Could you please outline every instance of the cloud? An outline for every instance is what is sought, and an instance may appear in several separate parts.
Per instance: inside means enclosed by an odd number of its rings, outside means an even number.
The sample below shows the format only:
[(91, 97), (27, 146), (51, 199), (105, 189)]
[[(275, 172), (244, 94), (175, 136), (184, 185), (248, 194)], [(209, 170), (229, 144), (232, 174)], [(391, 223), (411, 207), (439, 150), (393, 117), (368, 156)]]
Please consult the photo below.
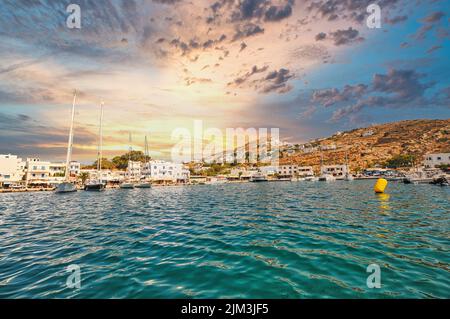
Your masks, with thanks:
[(235, 33), (233, 37), (233, 41), (235, 41), (248, 37), (255, 36), (255, 35), (264, 33), (264, 29), (262, 28), (258, 25), (251, 23), (249, 23), (244, 25), (237, 28)]
[(416, 40), (424, 40), (428, 32), (432, 30), (437, 23), (445, 16), (445, 13), (441, 11), (436, 11), (426, 16), (425, 18), (421, 19), (421, 21), (423, 24), (416, 32), (413, 36)]
[(433, 46), (429, 49), (427, 51), (428, 54), (433, 53), (433, 52), (438, 50), (442, 48), (444, 48), (440, 45), (436, 45), (434, 46)]
[(405, 70), (391, 69), (385, 74), (374, 74), (371, 84), (369, 85), (360, 84), (356, 86), (351, 86), (347, 85), (342, 91), (336, 88), (315, 92), (312, 96), (311, 101), (318, 103), (326, 107), (343, 104), (341, 102), (348, 102), (352, 104), (336, 109), (331, 119), (333, 121), (338, 121), (345, 117), (358, 113), (363, 109), (367, 107), (414, 107), (433, 104), (432, 101), (437, 102), (436, 98), (426, 99), (425, 94), (426, 90), (432, 87), (436, 83), (432, 82), (425, 83), (421, 80), (426, 76), (413, 70)]
[(322, 32), (318, 33), (315, 37), (315, 40), (318, 41), (324, 40), (327, 36), (326, 33)]
[(295, 77), (288, 69), (282, 68), (278, 70), (271, 71), (264, 76), (253, 80), (249, 81), (250, 78), (257, 74), (265, 73), (268, 69), (268, 66), (261, 67), (253, 66), (251, 70), (247, 72), (243, 75), (234, 79), (233, 81), (228, 83), (228, 86), (241, 87), (245, 84), (246, 87), (252, 87), (256, 90), (260, 92), (265, 94), (274, 92), (279, 93), (285, 93), (289, 92), (293, 87), (286, 82)]
[(185, 80), (186, 86), (189, 86), (196, 83), (211, 83), (212, 81), (212, 79), (206, 78), (186, 77)]
[(393, 25), (406, 21), (408, 18), (408, 16), (404, 15), (399, 15), (401, 16), (396, 16), (391, 18), (387, 17), (384, 20), (385, 23)]
[[(306, 8), (307, 11), (314, 14), (323, 19), (330, 21), (334, 21), (340, 19), (348, 21), (353, 21), (357, 23), (362, 23), (368, 15), (366, 8), (374, 1), (370, 0), (313, 0), (315, 1), (310, 1)], [(402, 0), (380, 0), (376, 2), (383, 10), (387, 14), (392, 7)]]
[(314, 91), (312, 98), (312, 102), (318, 102), (324, 106), (327, 107), (334, 105), (341, 102), (348, 101), (352, 99), (361, 97), (367, 90), (368, 86), (364, 84), (353, 85), (347, 85), (341, 90), (335, 88), (323, 90)]
[(372, 86), (374, 91), (391, 94), (393, 93), (394, 97), (386, 102), (393, 104), (406, 103), (414, 99), (422, 96), (425, 90), (432, 85), (428, 83), (424, 84), (419, 81), (424, 76), (413, 70), (402, 70), (390, 69), (387, 74), (375, 74), (372, 81)]
[[(44, 155), (50, 155), (62, 158), (65, 156), (68, 128), (56, 127), (46, 124), (45, 120), (39, 119), (23, 114), (6, 114), (0, 112), (0, 153), (13, 153), (22, 156), (26, 156), (35, 155), (39, 156)], [(76, 127), (76, 132), (74, 150), (76, 154), (80, 153), (79, 145), (87, 146), (96, 144), (96, 135), (82, 127)]]
[[(233, 10), (232, 8), (231, 18), (233, 21), (254, 20), (258, 20), (263, 19), (270, 22), (279, 21), (292, 16), (294, 0), (290, 0), (284, 1), (286, 3), (279, 5), (274, 5), (272, 1), (264, 0), (243, 0), (241, 1), (237, 1)], [(215, 4), (213, 8), (214, 12), (218, 12), (216, 11), (223, 6)]]
[(265, 20), (268, 21), (279, 21), (288, 17), (292, 15), (292, 7), (290, 3), (282, 7), (274, 6), (270, 6), (265, 13)]
[(441, 20), (445, 15), (445, 13), (441, 11), (437, 11), (430, 14), (421, 20), (422, 22), (427, 23), (435, 23)]
[[(182, 0), (152, 0), (153, 2), (163, 4), (171, 5), (176, 4), (182, 2)], [(127, 2), (128, 2), (128, 0), (124, 1)]]
[(260, 82), (264, 83), (264, 84), (261, 90), (262, 93), (269, 93), (273, 92), (282, 93), (286, 93), (293, 88), (286, 83), (295, 76), (287, 69), (282, 68), (277, 71), (272, 71)]
[(258, 68), (255, 64), (250, 71), (245, 73), (244, 75), (233, 80), (233, 82), (230, 82), (226, 85), (231, 86), (235, 85), (234, 86), (238, 87), (245, 82), (251, 77), (256, 74), (265, 72), (268, 68), (268, 66), (264, 66), (260, 68)]
[(337, 46), (349, 44), (356, 42), (360, 42), (364, 40), (364, 38), (357, 36), (359, 35), (359, 31), (350, 27), (348, 29), (340, 30), (338, 30), (334, 32), (330, 32), (329, 35), (332, 40), (333, 40), (335, 45)]

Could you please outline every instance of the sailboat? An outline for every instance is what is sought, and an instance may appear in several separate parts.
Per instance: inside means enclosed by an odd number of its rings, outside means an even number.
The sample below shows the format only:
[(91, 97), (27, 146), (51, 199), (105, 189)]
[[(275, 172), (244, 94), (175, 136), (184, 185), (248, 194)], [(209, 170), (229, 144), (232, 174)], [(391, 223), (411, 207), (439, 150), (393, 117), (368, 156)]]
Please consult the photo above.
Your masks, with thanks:
[(64, 182), (58, 185), (56, 189), (56, 193), (66, 193), (78, 191), (75, 183), (70, 182), (70, 165), (72, 152), (73, 142), (73, 130), (75, 110), (76, 95), (76, 91), (74, 92), (71, 118), (71, 122), (70, 126), (68, 144), (66, 160), (65, 171), (65, 177)]
[(128, 177), (125, 180), (125, 181), (120, 184), (120, 188), (123, 189), (133, 189), (135, 186), (133, 182), (131, 180), (132, 175), (131, 158), (132, 151), (131, 140), (131, 131), (129, 134), (129, 145), (130, 143), (129, 149), (128, 162), (127, 173)]
[(321, 156), (320, 169), (322, 173), (319, 177), (318, 180), (319, 181), (335, 181), (336, 179), (334, 175), (327, 173), (323, 173), (323, 155), (321, 151)]
[[(147, 136), (145, 136), (144, 155), (144, 156), (146, 160), (146, 165), (148, 169), (150, 165), (150, 164), (148, 160), (146, 159), (149, 159), (149, 151), (148, 147)], [(144, 176), (144, 179), (139, 182), (135, 187), (138, 188), (151, 188), (152, 185), (151, 182), (146, 180)]]
[(102, 155), (102, 138), (103, 132), (102, 127), (104, 102), (102, 100), (100, 110), (99, 138), (99, 140), (97, 158), (97, 179), (93, 180), (89, 180), (85, 185), (84, 189), (87, 191), (101, 191), (105, 189), (105, 185), (102, 181), (101, 179), (102, 177), (101, 173)]
[(346, 167), (346, 173), (344, 179), (346, 181), (353, 181), (354, 179), (353, 175), (350, 172), (350, 168), (348, 164), (348, 155), (346, 151), (345, 155)]

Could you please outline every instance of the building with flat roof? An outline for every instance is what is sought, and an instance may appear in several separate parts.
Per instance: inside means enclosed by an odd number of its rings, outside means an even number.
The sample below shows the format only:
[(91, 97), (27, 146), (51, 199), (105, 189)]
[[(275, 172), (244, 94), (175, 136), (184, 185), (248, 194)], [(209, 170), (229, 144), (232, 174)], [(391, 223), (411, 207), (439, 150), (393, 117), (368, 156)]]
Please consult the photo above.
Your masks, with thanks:
[(348, 168), (347, 165), (325, 165), (321, 167), (321, 174), (328, 174), (332, 175), (337, 178), (341, 178), (345, 177), (348, 172)]
[(8, 154), (6, 155), (0, 155), (0, 187), (5, 187), (3, 186), (9, 187), (9, 185), (18, 183), (22, 182), (23, 178), (25, 174), (25, 162), (20, 158), (15, 155)]
[(435, 153), (433, 154), (428, 154), (424, 156), (424, 166), (427, 168), (434, 168), (441, 165), (450, 165), (450, 153)]
[(164, 181), (181, 182), (185, 182), (189, 181), (190, 171), (181, 164), (163, 161), (161, 160), (152, 160), (145, 164), (144, 162), (142, 172), (144, 177), (156, 181)]

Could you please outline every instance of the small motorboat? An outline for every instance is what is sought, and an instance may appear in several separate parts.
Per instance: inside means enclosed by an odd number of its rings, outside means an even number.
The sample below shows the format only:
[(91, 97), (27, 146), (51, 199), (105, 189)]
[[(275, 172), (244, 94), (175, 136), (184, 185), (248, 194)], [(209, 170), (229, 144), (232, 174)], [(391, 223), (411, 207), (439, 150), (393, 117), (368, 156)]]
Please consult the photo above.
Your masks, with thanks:
[(268, 180), (265, 175), (264, 175), (260, 173), (258, 173), (254, 174), (250, 179), (250, 182), (267, 182)]
[(352, 181), (354, 180), (354, 176), (351, 174), (347, 173), (344, 178), (345, 181)]
[(130, 182), (124, 182), (120, 184), (120, 188), (123, 189), (134, 189), (135, 186), (134, 183)]
[(58, 193), (63, 193), (76, 192), (77, 190), (76, 184), (68, 182), (64, 182), (62, 183), (57, 185), (55, 192)]
[(430, 184), (442, 186), (450, 186), (450, 178), (443, 176), (436, 178), (431, 181)]
[(84, 189), (86, 191), (103, 191), (105, 188), (105, 184), (99, 181), (93, 180), (91, 181), (89, 181), (85, 184)]
[(147, 189), (152, 187), (152, 183), (150, 182), (141, 182), (135, 185), (136, 188), (146, 189), (147, 187)]
[(329, 174), (324, 174), (320, 176), (318, 180), (321, 181), (335, 181), (336, 179), (333, 175)]

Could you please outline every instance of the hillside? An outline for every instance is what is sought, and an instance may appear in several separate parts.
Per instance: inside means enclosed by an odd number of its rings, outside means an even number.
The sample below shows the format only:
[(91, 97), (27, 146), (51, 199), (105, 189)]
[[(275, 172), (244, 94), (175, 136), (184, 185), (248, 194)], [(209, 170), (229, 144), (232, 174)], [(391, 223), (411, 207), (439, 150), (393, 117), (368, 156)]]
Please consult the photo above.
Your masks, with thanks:
[(421, 161), (426, 153), (450, 152), (450, 119), (445, 120), (410, 120), (384, 124), (337, 133), (331, 137), (317, 140), (301, 145), (297, 145), (289, 150), (283, 151), (280, 160), (280, 164), (293, 164), (313, 166), (318, 172), (322, 155), (324, 164), (344, 164), (346, 153), (348, 157), (349, 165), (352, 172), (376, 165), (381, 165), (394, 156), (399, 155), (413, 155)]

